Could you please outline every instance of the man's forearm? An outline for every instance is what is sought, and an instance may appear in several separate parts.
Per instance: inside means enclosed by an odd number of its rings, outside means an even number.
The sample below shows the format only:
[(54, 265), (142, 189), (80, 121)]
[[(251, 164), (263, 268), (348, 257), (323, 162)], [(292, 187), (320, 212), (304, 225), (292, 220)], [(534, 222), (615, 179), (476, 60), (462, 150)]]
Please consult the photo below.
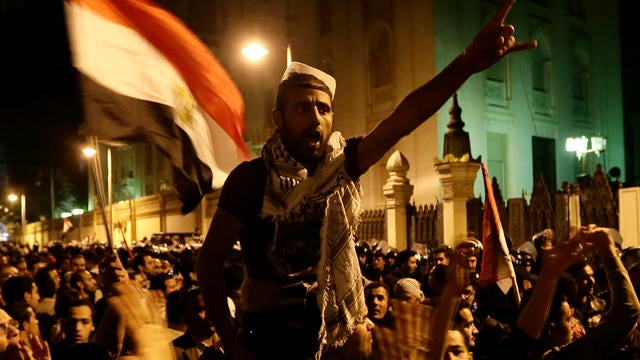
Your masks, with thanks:
[(556, 290), (558, 280), (558, 276), (543, 271), (540, 275), (537, 281), (530, 299), (525, 306), (518, 317), (517, 322), (517, 326), (527, 335), (533, 339), (539, 339), (546, 324)]
[(472, 74), (472, 73), (463, 55), (459, 55), (444, 69), (428, 82), (415, 90), (405, 97), (390, 116), (388, 125), (394, 129), (398, 139), (410, 133), (421, 124), (438, 111), (443, 105)]
[(228, 305), (223, 275), (224, 267), (220, 265), (223, 261), (216, 261), (208, 260), (208, 261), (198, 261), (198, 279), (202, 279), (200, 282), (200, 289), (205, 301), (207, 309), (207, 317), (211, 320), (222, 340), (223, 344), (233, 344), (237, 339), (237, 328), (232, 320)]

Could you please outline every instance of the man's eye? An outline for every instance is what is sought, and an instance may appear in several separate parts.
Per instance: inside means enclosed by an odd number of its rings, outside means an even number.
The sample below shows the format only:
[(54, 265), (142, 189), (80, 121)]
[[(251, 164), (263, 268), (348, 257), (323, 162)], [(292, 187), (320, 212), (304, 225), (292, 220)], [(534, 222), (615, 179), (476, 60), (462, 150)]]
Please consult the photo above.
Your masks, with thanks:
[(302, 113), (306, 113), (310, 112), (313, 108), (313, 104), (309, 103), (298, 103), (296, 107), (297, 112)]
[(324, 115), (330, 112), (331, 110), (329, 106), (322, 104), (318, 104), (317, 107), (320, 114)]

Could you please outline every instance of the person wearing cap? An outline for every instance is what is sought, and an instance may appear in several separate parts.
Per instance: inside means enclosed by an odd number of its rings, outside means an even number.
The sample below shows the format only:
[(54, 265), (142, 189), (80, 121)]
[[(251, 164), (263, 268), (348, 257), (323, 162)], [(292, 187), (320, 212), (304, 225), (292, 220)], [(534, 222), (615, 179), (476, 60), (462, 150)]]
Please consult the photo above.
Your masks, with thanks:
[[(221, 191), (218, 206), (199, 256), (198, 277), (211, 319), (220, 332), (226, 354), (231, 358), (303, 358), (327, 356), (332, 349), (345, 354), (350, 346), (366, 348), (367, 310), (363, 294), (363, 284), (353, 243), (360, 217), (361, 208), (359, 178), (370, 167), (375, 164), (404, 136), (410, 133), (435, 113), (472, 74), (485, 70), (508, 53), (536, 47), (536, 41), (515, 42), (514, 27), (503, 23), (514, 1), (505, 0), (492, 19), (475, 37), (468, 47), (434, 78), (405, 97), (394, 111), (364, 136), (345, 139), (333, 129), (336, 82), (331, 75), (306, 64), (294, 62), (287, 68), (278, 87), (272, 119), (276, 129), (263, 147), (261, 157), (238, 165), (229, 175)], [(246, 275), (242, 291), (245, 315), (242, 323), (236, 323), (229, 314), (223, 280), (224, 262), (239, 238), (241, 244)]]
[(412, 303), (423, 303), (425, 299), (425, 295), (421, 289), (421, 285), (416, 279), (412, 278), (402, 278), (395, 284), (394, 291), (394, 297), (402, 301), (406, 301)]

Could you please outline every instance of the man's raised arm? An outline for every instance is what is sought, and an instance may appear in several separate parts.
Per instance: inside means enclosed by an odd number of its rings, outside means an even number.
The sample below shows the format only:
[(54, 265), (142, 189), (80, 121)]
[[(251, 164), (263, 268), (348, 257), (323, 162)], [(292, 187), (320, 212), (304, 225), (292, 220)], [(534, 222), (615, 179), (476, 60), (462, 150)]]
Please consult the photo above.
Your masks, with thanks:
[(410, 133), (435, 113), (472, 74), (486, 69), (510, 52), (535, 48), (537, 45), (536, 41), (521, 42), (517, 43), (513, 35), (515, 30), (512, 25), (503, 23), (515, 0), (505, 0), (494, 16), (475, 37), (469, 46), (444, 69), (429, 82), (410, 93), (398, 106), (390, 116), (382, 121), (368, 134), (364, 137), (358, 148), (358, 160), (362, 169), (366, 169), (378, 162), (383, 155), (404, 136)]

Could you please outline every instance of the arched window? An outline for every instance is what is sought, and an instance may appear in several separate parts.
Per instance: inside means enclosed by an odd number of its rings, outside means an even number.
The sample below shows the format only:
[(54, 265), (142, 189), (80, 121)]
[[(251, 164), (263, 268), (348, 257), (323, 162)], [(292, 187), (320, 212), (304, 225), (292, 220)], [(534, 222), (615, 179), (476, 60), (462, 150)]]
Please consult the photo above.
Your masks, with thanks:
[(541, 30), (536, 30), (531, 37), (538, 40), (538, 48), (532, 52), (533, 58), (531, 65), (531, 69), (533, 97), (532, 101), (533, 109), (535, 113), (550, 115), (552, 112), (552, 67), (551, 44), (548, 37), (545, 32)]
[(585, 40), (578, 40), (573, 44), (572, 53), (571, 75), (572, 87), (573, 115), (574, 121), (584, 123), (588, 122), (589, 116), (590, 86), (591, 88), (589, 51)]
[(380, 22), (373, 26), (368, 39), (368, 57), (369, 77), (370, 87), (374, 89), (383, 87), (392, 84), (391, 51), (391, 36), (389, 28)]

